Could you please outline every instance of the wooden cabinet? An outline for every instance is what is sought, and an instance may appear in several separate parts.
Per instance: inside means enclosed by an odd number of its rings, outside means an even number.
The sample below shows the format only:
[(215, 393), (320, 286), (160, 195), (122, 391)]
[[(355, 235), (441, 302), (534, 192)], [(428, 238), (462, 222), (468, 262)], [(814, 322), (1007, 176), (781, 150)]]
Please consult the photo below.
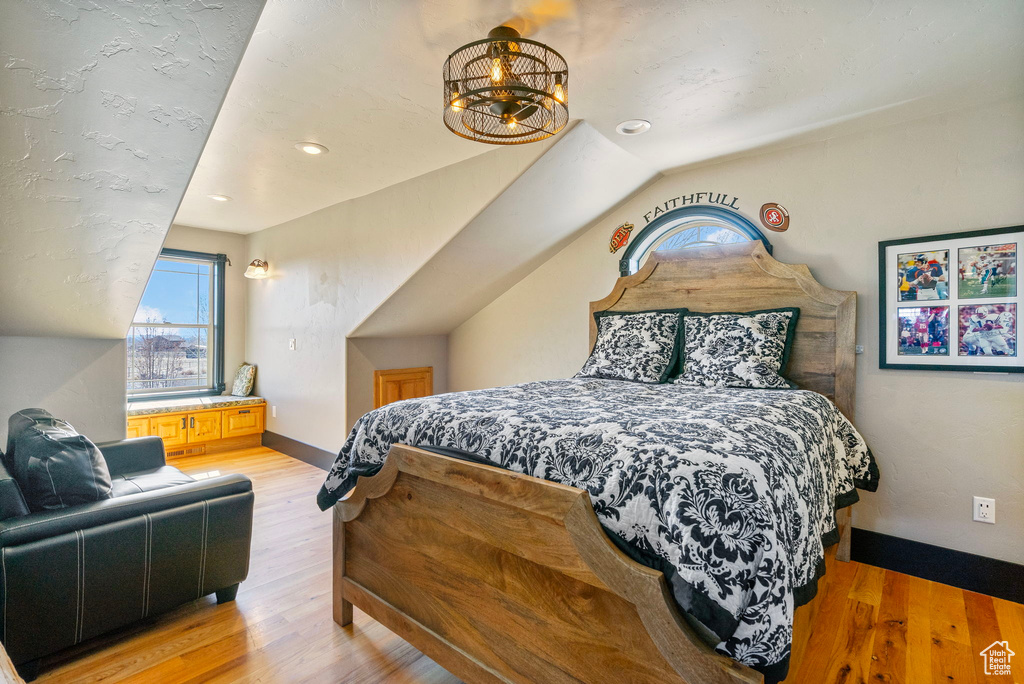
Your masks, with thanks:
[(206, 411), (194, 413), (190, 413), (188, 417), (188, 443), (194, 443), (205, 442), (221, 438), (222, 411)]
[(432, 367), (383, 370), (374, 371), (374, 409), (396, 401), (427, 396), (433, 394)]
[(157, 436), (163, 438), (165, 450), (169, 455), (193, 455), (216, 451), (259, 446), (265, 422), (265, 403), (220, 408), (214, 407), (186, 412), (158, 413), (127, 418), (126, 437)]
[(126, 438), (133, 438), (146, 436), (150, 434), (149, 429), (149, 417), (139, 417), (135, 418), (127, 418)]
[(149, 417), (149, 435), (162, 437), (165, 448), (186, 444), (188, 440), (187, 419), (187, 414), (158, 414)]
[(263, 432), (263, 407), (238, 407), (223, 410), (222, 419), (222, 438), (227, 438), (241, 436)]

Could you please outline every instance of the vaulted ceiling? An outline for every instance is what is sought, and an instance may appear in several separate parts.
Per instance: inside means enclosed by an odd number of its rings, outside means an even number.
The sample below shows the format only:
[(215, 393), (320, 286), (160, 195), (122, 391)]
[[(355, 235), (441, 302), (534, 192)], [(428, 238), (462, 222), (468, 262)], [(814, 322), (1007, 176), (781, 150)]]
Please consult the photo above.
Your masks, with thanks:
[[(340, 0), (269, 0), (178, 215), (179, 223), (242, 232), (258, 230), (451, 164), (492, 148), (455, 137), (442, 126), (440, 72), (445, 57), (457, 46), (484, 36), (491, 27), (510, 20), (562, 53), (570, 64), (570, 113), (659, 171), (779, 144), (832, 135), (855, 126), (876, 126), (1020, 94), (1024, 89), (1024, 3), (1014, 0), (845, 0), (837, 3), (812, 0), (621, 0), (613, 3), (576, 0), (416, 0), (385, 2), (344, 2)], [(627, 118), (648, 118), (654, 125), (648, 134), (628, 139), (614, 134), (616, 123)], [(299, 153), (292, 146), (305, 139), (326, 145), (331, 153), (314, 158)], [(235, 201), (215, 204), (207, 194), (229, 194)]]
[(150, 272), (263, 5), (263, 0), (235, 0), (225, 3), (172, 0), (156, 3), (21, 0), (0, 2), (0, 274), (0, 335), (118, 338), (125, 334), (145, 287)]

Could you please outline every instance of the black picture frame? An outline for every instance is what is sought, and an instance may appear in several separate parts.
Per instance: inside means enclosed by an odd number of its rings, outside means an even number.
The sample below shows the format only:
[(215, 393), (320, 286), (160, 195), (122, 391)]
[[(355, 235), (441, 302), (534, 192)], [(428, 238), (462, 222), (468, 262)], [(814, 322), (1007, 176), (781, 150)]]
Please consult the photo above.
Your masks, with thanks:
[[(983, 306), (987, 304), (1013, 304), (1018, 317), (1024, 310), (1019, 282), (1015, 288), (1013, 296), (992, 296), (987, 299), (998, 299), (998, 302), (985, 302), (976, 297), (959, 297), (960, 281), (956, 280), (957, 296), (953, 297), (951, 284), (947, 286), (949, 293), (946, 299), (920, 300), (925, 308), (949, 306), (948, 342), (949, 354), (945, 357), (937, 356), (934, 363), (903, 363), (893, 360), (888, 345), (894, 332), (889, 325), (891, 316), (898, 314), (894, 309), (914, 306), (914, 301), (899, 301), (899, 297), (890, 297), (888, 277), (891, 268), (896, 269), (895, 261), (888, 252), (889, 248), (902, 247), (901, 253), (949, 250), (948, 274), (959, 275), (960, 249), (968, 249), (955, 241), (989, 238), (1002, 235), (1015, 236), (1011, 241), (1017, 243), (1014, 276), (1020, 277), (1016, 267), (1024, 240), (1024, 225), (939, 234), (882, 241), (878, 242), (879, 314), (879, 369), (997, 373), (1024, 373), (1024, 359), (1021, 352), (1019, 319), (1014, 320), (1014, 357), (992, 356), (993, 359), (1013, 359), (1013, 361), (996, 364), (964, 363), (960, 359), (973, 358), (960, 353), (960, 308), (968, 306)], [(999, 244), (998, 240), (987, 244)]]

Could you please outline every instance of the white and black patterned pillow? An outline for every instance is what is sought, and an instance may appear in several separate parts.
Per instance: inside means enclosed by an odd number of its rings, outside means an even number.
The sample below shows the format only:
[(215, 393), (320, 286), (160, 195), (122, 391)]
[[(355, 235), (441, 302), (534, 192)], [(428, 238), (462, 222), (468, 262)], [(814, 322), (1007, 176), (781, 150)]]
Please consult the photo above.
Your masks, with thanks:
[(682, 374), (673, 381), (678, 384), (708, 387), (734, 387), (780, 389), (788, 389), (796, 387), (780, 375), (787, 362), (799, 312), (798, 307), (763, 311), (710, 314), (689, 312), (684, 316), (682, 352), (683, 356)]
[(679, 333), (685, 309), (640, 312), (594, 312), (598, 328), (597, 339), (590, 356), (576, 377), (590, 377), (625, 380), (647, 383), (660, 383), (666, 380), (675, 367), (679, 351)]

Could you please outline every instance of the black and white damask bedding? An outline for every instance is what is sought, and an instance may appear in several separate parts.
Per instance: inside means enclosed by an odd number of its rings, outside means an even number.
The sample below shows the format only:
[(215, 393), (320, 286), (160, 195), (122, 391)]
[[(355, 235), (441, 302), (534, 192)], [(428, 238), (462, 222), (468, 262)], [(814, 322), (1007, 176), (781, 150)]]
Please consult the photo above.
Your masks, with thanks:
[(376, 473), (393, 443), (401, 443), (447, 453), (472, 455), (475, 460), (588, 490), (598, 518), (613, 540), (631, 556), (666, 573), (678, 604), (718, 637), (717, 650), (764, 673), (769, 680), (783, 679), (787, 671), (795, 607), (813, 598), (822, 571), (824, 548), (838, 540), (834, 511), (859, 499), (855, 488), (875, 490), (879, 474), (865, 441), (830, 401), (815, 392), (691, 387), (673, 384), (650, 385), (603, 379), (575, 378), (435, 396), (393, 403), (364, 415), (353, 428), (317, 498), (322, 510), (331, 506), (362, 477)]
[(708, 387), (732, 387), (788, 389), (794, 386), (780, 375), (788, 360), (799, 314), (797, 307), (742, 313), (701, 313), (689, 312), (685, 315), (683, 335), (683, 371), (674, 383)]
[(663, 383), (674, 369), (679, 351), (679, 329), (686, 309), (635, 312), (601, 311), (594, 314), (598, 330), (593, 350), (576, 377), (590, 377), (650, 383)]

